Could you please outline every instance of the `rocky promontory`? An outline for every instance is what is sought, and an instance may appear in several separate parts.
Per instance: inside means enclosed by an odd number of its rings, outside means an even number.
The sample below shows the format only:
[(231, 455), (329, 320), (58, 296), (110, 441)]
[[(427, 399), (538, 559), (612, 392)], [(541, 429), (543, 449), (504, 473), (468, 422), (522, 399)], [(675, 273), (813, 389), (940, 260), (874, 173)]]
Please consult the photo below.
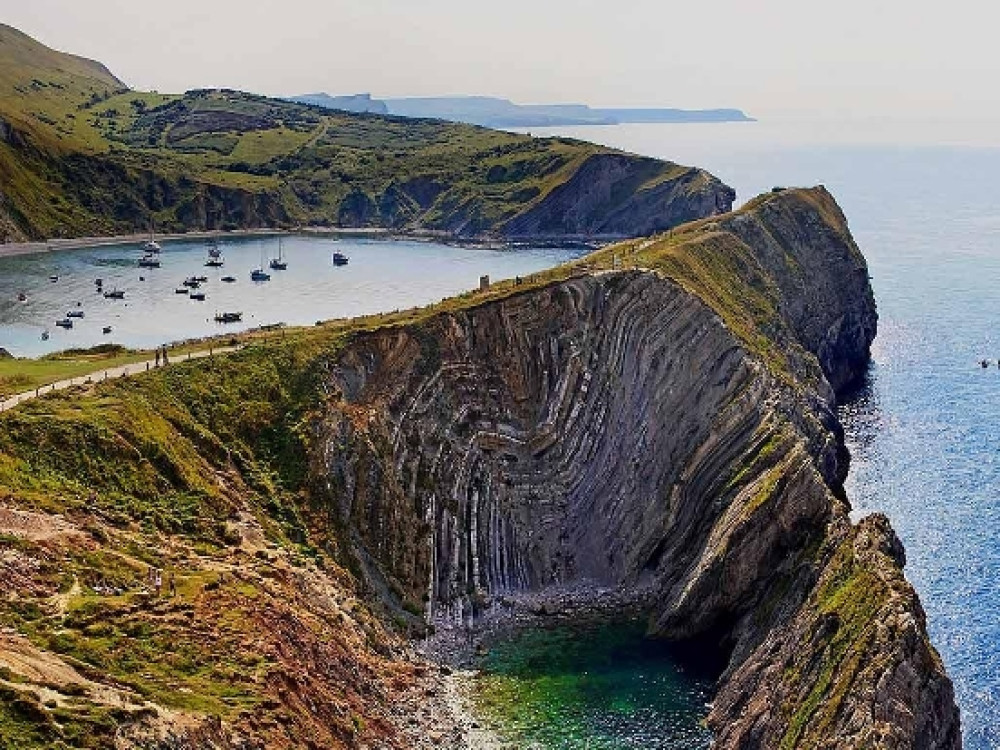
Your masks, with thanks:
[(843, 486), (847, 463), (833, 409), (837, 393), (864, 373), (877, 318), (865, 263), (836, 204), (824, 189), (784, 191), (758, 199), (737, 213), (689, 225), (668, 235), (607, 248), (571, 276), (433, 317), (418, 325), (393, 327), (353, 336), (327, 377), (330, 402), (313, 428), (311, 470), (318, 492), (350, 530), (369, 576), (438, 623), (473, 622), (497, 597), (583, 583), (639, 591), (650, 598), (650, 632), (661, 637), (705, 644), (730, 656), (709, 721), (719, 748), (788, 747), (959, 747), (960, 739), (951, 685), (926, 634), (920, 603), (902, 574), (902, 549), (883, 518), (852, 525)]
[(718, 748), (960, 748), (959, 718), (951, 683), (928, 635), (919, 599), (903, 575), (904, 551), (885, 519), (876, 515), (853, 525), (843, 487), (848, 461), (834, 409), (836, 398), (864, 373), (878, 322), (865, 262), (834, 199), (823, 188), (771, 192), (735, 212), (709, 216), (654, 236), (614, 244), (566, 266), (416, 310), (251, 338), (240, 351), (113, 382), (94, 382), (34, 400), (0, 417), (0, 575), (8, 593), (0, 605), (0, 738), (18, 747), (158, 748), (467, 747), (472, 740), (445, 673), (414, 650), (412, 639), (451, 627), (468, 636), (513, 602), (530, 602), (537, 617), (599, 617), (609, 609), (643, 613), (650, 634), (714, 656), (722, 664), (708, 721)]

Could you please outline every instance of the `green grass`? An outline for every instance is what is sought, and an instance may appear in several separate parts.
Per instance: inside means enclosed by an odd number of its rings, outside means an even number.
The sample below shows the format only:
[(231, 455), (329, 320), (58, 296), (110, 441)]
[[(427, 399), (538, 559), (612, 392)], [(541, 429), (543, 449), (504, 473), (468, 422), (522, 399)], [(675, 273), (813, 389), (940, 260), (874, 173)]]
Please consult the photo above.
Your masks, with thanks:
[[(151, 350), (130, 350), (119, 347), (100, 346), (87, 350), (68, 350), (37, 358), (0, 358), (0, 399), (17, 394), (44, 388), (56, 382), (93, 376), (95, 382), (100, 381), (103, 371), (131, 364), (155, 359), (155, 352)], [(168, 349), (174, 363), (180, 363), (188, 353), (204, 350), (212, 346), (220, 348), (235, 340), (253, 340), (254, 333), (182, 344)]]

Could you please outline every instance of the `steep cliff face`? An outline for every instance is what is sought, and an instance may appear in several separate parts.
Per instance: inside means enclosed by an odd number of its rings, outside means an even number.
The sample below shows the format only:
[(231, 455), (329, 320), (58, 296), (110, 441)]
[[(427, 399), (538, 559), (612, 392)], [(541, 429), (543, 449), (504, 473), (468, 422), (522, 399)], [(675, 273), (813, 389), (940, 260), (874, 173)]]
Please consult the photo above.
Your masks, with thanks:
[(670, 236), (613, 247), (590, 259), (589, 264), (635, 268), (578, 275), (409, 326), (358, 335), (347, 345), (328, 374), (329, 407), (312, 427), (314, 493), (334, 507), (372, 578), (433, 618), (469, 618), (498, 594), (587, 581), (624, 587), (651, 597), (651, 631), (678, 641), (710, 635), (731, 655), (710, 720), (720, 748), (777, 747), (958, 747), (958, 719), (948, 678), (928, 640), (916, 596), (902, 575), (898, 543), (880, 520), (852, 527), (840, 482), (846, 469), (833, 406), (834, 390), (853, 381), (865, 365), (876, 318), (864, 262), (832, 197), (819, 189), (770, 195), (740, 212), (686, 228)]
[(700, 218), (731, 211), (736, 192), (702, 170), (679, 170), (676, 175), (664, 176), (661, 162), (629, 155), (608, 153), (591, 156), (567, 182), (557, 187), (534, 206), (505, 223), (501, 232), (507, 236), (601, 236), (622, 237), (645, 236)]

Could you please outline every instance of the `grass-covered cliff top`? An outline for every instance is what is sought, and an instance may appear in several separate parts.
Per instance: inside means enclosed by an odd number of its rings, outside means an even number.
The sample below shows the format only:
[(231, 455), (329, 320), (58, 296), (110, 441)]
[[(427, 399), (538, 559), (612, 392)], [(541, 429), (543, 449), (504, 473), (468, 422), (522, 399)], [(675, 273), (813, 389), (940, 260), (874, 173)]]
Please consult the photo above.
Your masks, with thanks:
[(539, 139), (453, 123), (341, 112), (229, 90), (198, 90), (176, 95), (129, 90), (100, 64), (51, 50), (12, 28), (0, 25), (0, 171), (6, 198), (0, 206), (0, 240), (120, 233), (155, 227), (164, 231), (308, 224), (434, 230), (468, 236), (504, 232), (507, 223), (537, 207), (595, 157), (619, 154), (625, 167), (607, 175), (606, 195), (578, 212), (580, 225), (554, 223), (552, 234), (629, 234), (625, 226), (600, 227), (603, 218), (676, 182), (677, 190), (644, 207), (647, 214), (663, 213), (661, 227), (698, 217), (732, 201), (731, 190), (701, 171), (567, 139)]

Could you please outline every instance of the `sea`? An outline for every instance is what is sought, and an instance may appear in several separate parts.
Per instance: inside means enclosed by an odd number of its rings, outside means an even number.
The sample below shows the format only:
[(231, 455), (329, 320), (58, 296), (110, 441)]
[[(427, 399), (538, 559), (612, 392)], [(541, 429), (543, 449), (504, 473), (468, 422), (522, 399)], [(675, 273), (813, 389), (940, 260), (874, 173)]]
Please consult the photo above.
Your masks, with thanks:
[(533, 135), (564, 135), (705, 168), (736, 189), (739, 203), (773, 187), (826, 185), (844, 209), (854, 236), (868, 261), (879, 312), (879, 333), (873, 347), (873, 362), (864, 387), (839, 407), (853, 459), (847, 486), (856, 519), (875, 512), (886, 513), (907, 549), (906, 575), (920, 593), (930, 634), (954, 682), (967, 750), (1000, 749), (1000, 128), (991, 124), (778, 117), (757, 122), (704, 125), (623, 125), (534, 130)]

